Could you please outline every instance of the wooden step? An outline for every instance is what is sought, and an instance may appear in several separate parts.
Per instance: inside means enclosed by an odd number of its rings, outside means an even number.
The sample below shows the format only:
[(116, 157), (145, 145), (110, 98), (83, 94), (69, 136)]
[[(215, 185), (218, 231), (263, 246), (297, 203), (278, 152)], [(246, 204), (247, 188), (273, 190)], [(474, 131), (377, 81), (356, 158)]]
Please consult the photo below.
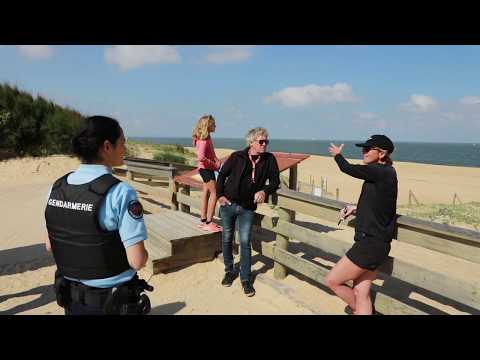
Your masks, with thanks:
[(213, 233), (207, 232), (198, 228), (199, 219), (191, 215), (177, 211), (163, 209), (159, 213), (146, 215), (145, 220), (149, 237), (146, 243), (146, 247), (149, 252), (149, 267), (153, 274), (189, 265), (200, 262), (213, 260), (221, 248), (221, 233)]

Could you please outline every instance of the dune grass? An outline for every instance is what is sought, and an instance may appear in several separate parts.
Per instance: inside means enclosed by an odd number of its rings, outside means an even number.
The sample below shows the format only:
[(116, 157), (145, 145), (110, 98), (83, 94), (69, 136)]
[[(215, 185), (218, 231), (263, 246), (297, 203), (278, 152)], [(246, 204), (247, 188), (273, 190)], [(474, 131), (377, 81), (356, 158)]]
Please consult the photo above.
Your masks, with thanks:
[(468, 225), (472, 226), (475, 230), (479, 231), (480, 227), (480, 202), (469, 202), (471, 203), (457, 204), (456, 205), (450, 204), (434, 204), (410, 206), (404, 205), (398, 207), (397, 212), (401, 214), (435, 222), (456, 226)]
[(193, 151), (188, 149), (181, 145), (177, 144), (156, 144), (145, 142), (141, 142), (133, 140), (128, 140), (127, 147), (127, 156), (135, 157), (139, 157), (141, 153), (141, 147), (145, 146), (149, 148), (149, 150), (153, 151), (153, 159), (156, 160), (191, 165), (196, 165), (196, 153)]

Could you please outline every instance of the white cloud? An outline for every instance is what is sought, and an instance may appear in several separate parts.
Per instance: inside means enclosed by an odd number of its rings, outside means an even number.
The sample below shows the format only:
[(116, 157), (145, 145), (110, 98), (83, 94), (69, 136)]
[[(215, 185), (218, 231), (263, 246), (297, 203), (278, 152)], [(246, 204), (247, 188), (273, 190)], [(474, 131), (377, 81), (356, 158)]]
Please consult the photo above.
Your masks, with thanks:
[(347, 102), (353, 102), (357, 100), (356, 96), (353, 94), (351, 86), (345, 83), (337, 83), (331, 86), (322, 86), (313, 84), (297, 87), (288, 87), (273, 94), (265, 98), (266, 103), (278, 102), (287, 107), (298, 107), (305, 106), (316, 103), (321, 104)]
[(246, 60), (253, 56), (253, 50), (254, 46), (236, 45), (231, 45), (229, 46), (210, 46), (211, 49), (215, 50), (206, 55), (205, 60), (210, 63), (219, 64), (237, 62), (241, 62)]
[(125, 71), (130, 69), (142, 67), (144, 65), (149, 64), (172, 63), (176, 63), (180, 62), (181, 57), (176, 47), (168, 45), (116, 45), (106, 49), (104, 53), (105, 61), (110, 64), (118, 65), (121, 69)]
[(21, 55), (31, 59), (47, 59), (52, 57), (54, 52), (52, 46), (46, 45), (20, 45), (16, 47)]
[(466, 96), (460, 100), (460, 103), (466, 105), (475, 105), (480, 104), (480, 96)]
[(427, 112), (436, 109), (438, 105), (438, 103), (433, 97), (425, 95), (414, 94), (410, 96), (410, 101), (402, 105), (406, 110), (422, 112)]

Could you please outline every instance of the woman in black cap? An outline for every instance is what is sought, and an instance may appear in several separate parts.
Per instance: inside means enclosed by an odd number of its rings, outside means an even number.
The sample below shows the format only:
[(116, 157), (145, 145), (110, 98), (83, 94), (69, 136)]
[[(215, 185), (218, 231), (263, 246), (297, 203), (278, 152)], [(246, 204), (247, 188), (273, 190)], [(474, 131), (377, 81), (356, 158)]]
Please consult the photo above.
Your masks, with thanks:
[[(352, 165), (341, 154), (344, 145), (337, 146), (332, 143), (329, 149), (341, 171), (351, 176), (364, 180), (361, 193), (357, 207), (349, 206), (341, 210), (340, 217), (345, 219), (352, 214), (356, 215), (354, 244), (327, 275), (325, 280), (327, 285), (332, 291), (349, 305), (354, 314), (372, 315), (373, 309), (370, 294), (372, 282), (376, 277), (376, 270), (387, 258), (390, 251), (390, 244), (393, 237), (395, 223), (397, 192), (397, 176), (390, 157), (394, 149), (394, 144), (386, 135), (373, 135), (364, 143), (355, 145), (362, 148), (364, 165)], [(353, 289), (344, 284), (353, 279)]]

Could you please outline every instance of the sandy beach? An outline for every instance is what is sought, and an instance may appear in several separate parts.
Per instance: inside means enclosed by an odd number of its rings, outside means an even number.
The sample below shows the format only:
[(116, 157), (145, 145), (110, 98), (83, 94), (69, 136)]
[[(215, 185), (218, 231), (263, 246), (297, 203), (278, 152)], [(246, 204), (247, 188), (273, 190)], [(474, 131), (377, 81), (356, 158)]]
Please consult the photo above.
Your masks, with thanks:
[[(62, 314), (63, 310), (56, 305), (51, 285), (55, 268), (52, 256), (43, 246), (46, 233), (43, 215), (47, 192), (54, 180), (77, 167), (80, 161), (68, 156), (53, 156), (46, 158), (34, 158), (14, 159), (0, 162), (0, 206), (3, 215), (0, 239), (0, 314)], [(223, 266), (220, 260), (192, 265), (181, 270), (155, 276), (150, 280), (156, 291), (150, 295), (154, 314), (344, 314), (344, 304), (323, 287), (294, 274), (281, 281), (274, 280), (271, 261), (259, 255), (254, 255), (253, 269), (257, 274), (255, 284), (257, 295), (252, 298), (244, 297), (238, 280), (231, 288), (221, 288), (220, 283), (223, 272)], [(399, 203), (407, 203), (409, 188), (414, 192), (419, 201), (427, 203), (451, 202), (455, 192), (463, 202), (480, 201), (480, 169), (405, 163), (395, 163), (400, 183)], [(362, 183), (340, 173), (331, 157), (312, 156), (299, 166), (299, 180), (307, 183), (312, 175), (319, 183), (322, 176), (328, 178), (328, 191), (335, 193), (335, 188), (340, 188), (340, 200), (356, 203)], [(437, 304), (439, 309), (447, 313), (466, 313), (461, 309), (455, 308), (447, 304)], [(159, 207), (154, 202), (143, 201), (146, 211), (155, 212)], [(140, 196), (144, 199), (151, 199), (164, 204), (166, 199), (157, 198), (147, 193)], [(233, 150), (217, 149), (219, 157), (227, 155)], [(152, 157), (146, 150), (141, 156)], [(392, 252), (403, 250), (392, 247)], [(400, 244), (405, 248), (409, 244)]]

